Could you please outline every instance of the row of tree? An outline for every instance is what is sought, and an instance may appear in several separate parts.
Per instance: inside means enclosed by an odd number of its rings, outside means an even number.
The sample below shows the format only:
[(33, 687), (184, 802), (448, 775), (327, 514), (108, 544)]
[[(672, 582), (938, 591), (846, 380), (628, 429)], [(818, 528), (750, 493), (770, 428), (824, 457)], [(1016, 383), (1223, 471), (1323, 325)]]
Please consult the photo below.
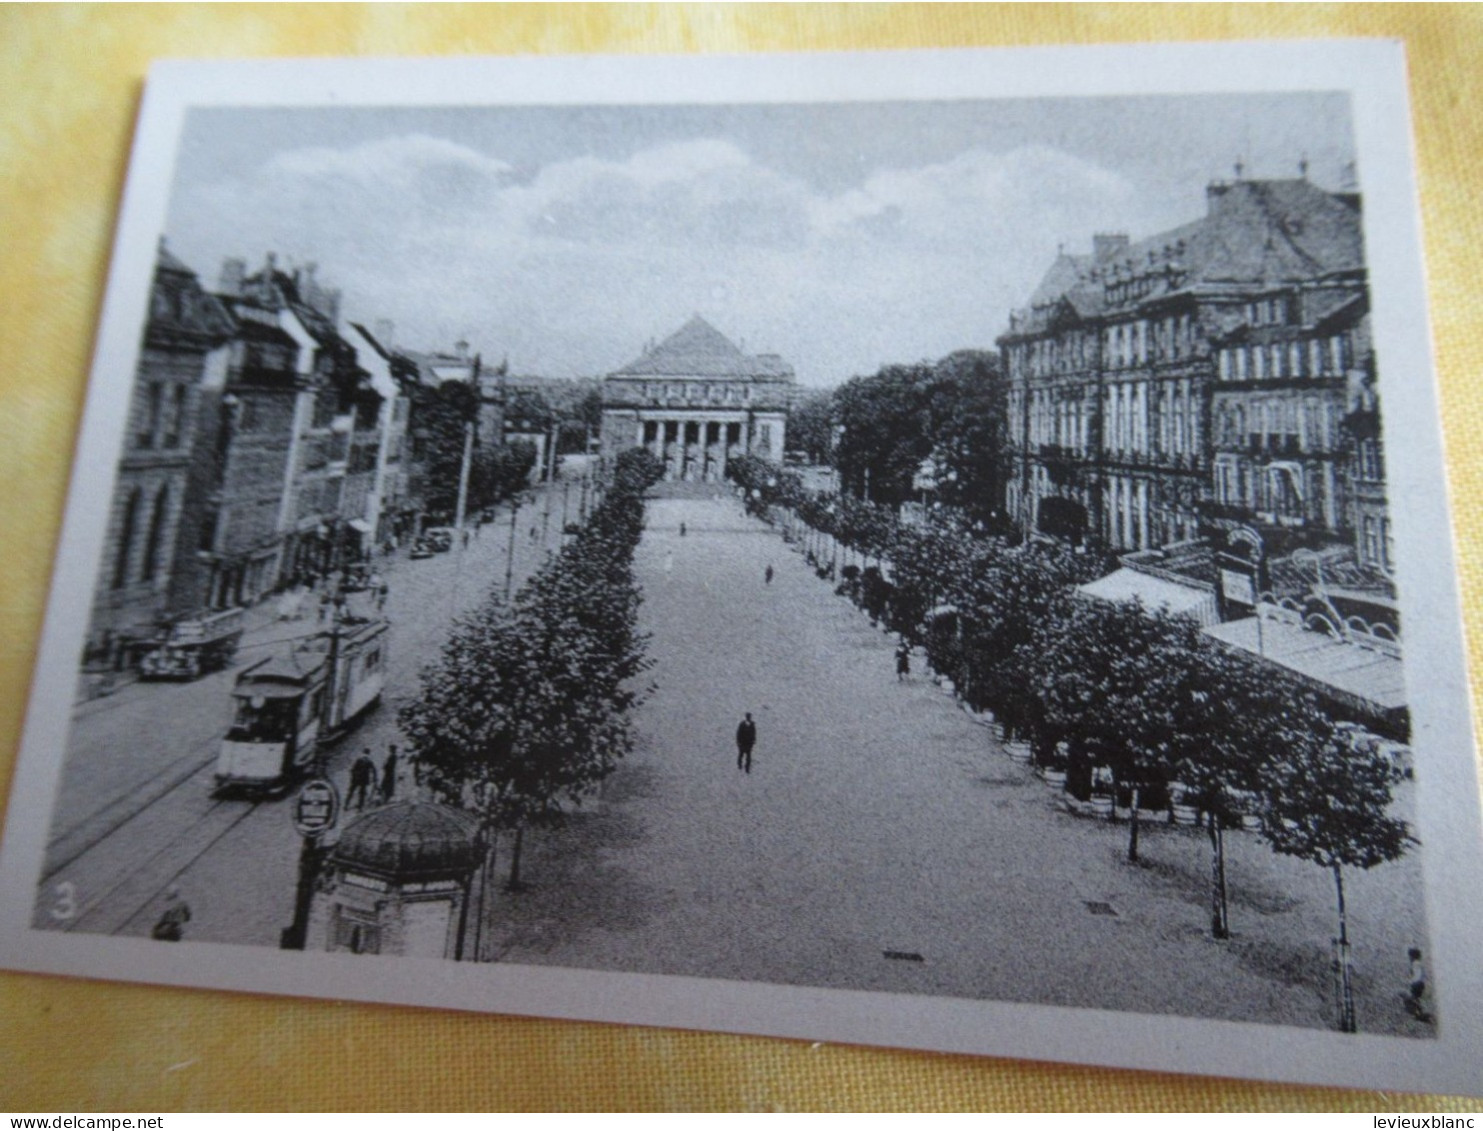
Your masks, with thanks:
[(992, 501), (1002, 499), (1007, 475), (1008, 417), (1004, 383), (999, 380), (1000, 359), (994, 351), (962, 350), (934, 362), (886, 366), (874, 375), (853, 378), (837, 389), (806, 397), (789, 413), (789, 445), (816, 463), (832, 463), (838, 470), (845, 493), (894, 507), (920, 496), (916, 486), (920, 474), (926, 471), (934, 498), (990, 526), (1003, 522)]
[[(449, 519), (455, 514), (464, 457), (472, 429), (477, 430), (479, 403), (477, 390), (464, 381), (448, 381), (433, 389), (418, 387), (413, 412), (415, 454), (427, 465), (421, 491), (425, 513), (437, 519)], [(536, 446), (523, 440), (490, 445), (475, 443), (469, 451), (470, 459), (466, 510), (474, 513), (514, 496), (527, 485), (537, 457)]]
[(1304, 859), (1330, 870), (1336, 887), (1341, 943), (1348, 945), (1342, 869), (1366, 869), (1401, 856), (1412, 841), (1407, 825), (1388, 814), (1402, 771), (1372, 734), (1338, 721), (1312, 690), (1259, 659), (1212, 644), (1193, 620), (1147, 609), (1136, 602), (1114, 603), (1078, 596), (1077, 586), (1108, 571), (1109, 560), (1045, 541), (1017, 545), (975, 529), (958, 513), (941, 509), (919, 524), (902, 523), (889, 507), (858, 499), (809, 495), (795, 475), (756, 459), (742, 459), (730, 464), (754, 511), (783, 517), (823, 575), (831, 573), (842, 550), (854, 551), (860, 564), (845, 566), (840, 587), (889, 628), (924, 646), (930, 663), (974, 710), (991, 712), (1008, 740), (1028, 742), (1040, 766), (1065, 773), (1067, 791), (1084, 800), (1103, 789), (1130, 808), (1128, 858), (1138, 859), (1138, 810), (1176, 800), (1201, 812), (1212, 852), (1212, 934), (1229, 937), (1223, 831), (1248, 814), (1259, 818), (1260, 834), (1275, 852)]
[(457, 622), (438, 659), (422, 671), (419, 694), (400, 711), (400, 726), (416, 751), (423, 780), (442, 800), (477, 812), (487, 846), (479, 897), (489, 885), (499, 833), (514, 833), (509, 886), (519, 887), (521, 846), (526, 828), (555, 826), (607, 776), (632, 745), (631, 713), (644, 691), (636, 682), (649, 665), (637, 626), (640, 592), (632, 572), (633, 554), (643, 531), (643, 492), (663, 474), (657, 459), (640, 448), (619, 455), (610, 484), (583, 528), (540, 568), (508, 604), (496, 588), (479, 608)]

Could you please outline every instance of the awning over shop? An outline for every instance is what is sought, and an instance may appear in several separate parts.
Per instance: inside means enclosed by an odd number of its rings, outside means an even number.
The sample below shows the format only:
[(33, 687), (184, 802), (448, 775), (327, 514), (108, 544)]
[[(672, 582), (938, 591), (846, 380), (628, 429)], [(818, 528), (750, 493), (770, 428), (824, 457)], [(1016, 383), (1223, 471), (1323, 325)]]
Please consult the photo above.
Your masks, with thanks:
[(1081, 595), (1112, 602), (1139, 601), (1146, 609), (1190, 616), (1203, 626), (1215, 625), (1219, 619), (1215, 594), (1206, 588), (1174, 582), (1137, 570), (1124, 567), (1106, 576), (1080, 586), (1077, 591)]
[(1404, 717), (1407, 701), (1402, 660), (1377, 649), (1362, 646), (1277, 619), (1263, 619), (1259, 640), (1257, 618), (1250, 617), (1204, 628), (1206, 634), (1225, 645), (1251, 653), (1294, 674), (1314, 688), (1372, 716), (1392, 721)]

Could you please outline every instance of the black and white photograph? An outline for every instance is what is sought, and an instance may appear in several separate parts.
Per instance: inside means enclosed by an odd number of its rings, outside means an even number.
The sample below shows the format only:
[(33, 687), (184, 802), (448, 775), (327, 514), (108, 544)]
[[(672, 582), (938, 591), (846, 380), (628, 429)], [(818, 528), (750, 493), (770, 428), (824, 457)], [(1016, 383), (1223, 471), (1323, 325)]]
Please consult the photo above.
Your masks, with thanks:
[(1479, 1091), (1479, 809), (1398, 48), (1360, 42), (729, 59), (165, 64), (145, 95), (0, 873), (0, 963), (88, 976), (694, 1027), (1275, 1079)]

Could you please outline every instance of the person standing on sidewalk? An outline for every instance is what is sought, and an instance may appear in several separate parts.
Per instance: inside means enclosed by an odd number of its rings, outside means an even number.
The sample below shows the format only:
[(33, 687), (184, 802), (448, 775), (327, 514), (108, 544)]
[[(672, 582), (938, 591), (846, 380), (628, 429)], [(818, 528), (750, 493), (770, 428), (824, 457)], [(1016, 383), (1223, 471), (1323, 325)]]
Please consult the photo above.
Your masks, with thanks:
[(177, 885), (171, 885), (166, 893), (166, 904), (161, 916), (152, 929), (151, 936), (156, 940), (177, 942), (183, 940), (184, 926), (191, 918), (191, 912)]
[(895, 654), (896, 660), (896, 672), (899, 682), (905, 682), (910, 672), (910, 650), (904, 639), (898, 647)]
[(389, 752), (382, 770), (381, 793), (384, 802), (389, 803), (393, 800), (397, 782), (398, 753), (396, 744), (389, 744)]
[(346, 796), (345, 806), (347, 811), (353, 807), (358, 811), (364, 808), (370, 791), (374, 788), (376, 776), (376, 767), (370, 756), (370, 750), (367, 746), (352, 765), (350, 773), (350, 786)]
[(770, 585), (774, 577), (774, 567), (770, 562), (766, 567), (764, 575), (765, 579), (765, 584)]
[(1423, 1001), (1427, 986), (1425, 970), (1420, 949), (1415, 946), (1408, 949), (1409, 969), (1409, 983), (1406, 1004), (1408, 1012), (1419, 1020), (1430, 1021), (1430, 1016), (1425, 1009)]
[(756, 742), (757, 732), (755, 723), (749, 711), (738, 726), (736, 731), (737, 759), (738, 768), (750, 774), (752, 759), (752, 753)]

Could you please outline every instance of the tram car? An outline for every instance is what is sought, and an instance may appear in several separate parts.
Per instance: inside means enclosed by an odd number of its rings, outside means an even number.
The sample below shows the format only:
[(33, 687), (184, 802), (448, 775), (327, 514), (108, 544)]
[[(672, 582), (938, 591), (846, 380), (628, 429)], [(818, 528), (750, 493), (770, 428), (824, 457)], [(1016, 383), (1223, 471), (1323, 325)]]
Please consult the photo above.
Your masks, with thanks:
[(314, 635), (289, 652), (264, 658), (240, 672), (233, 689), (234, 715), (219, 752), (215, 776), (216, 792), (282, 796), (315, 762), (320, 747), (338, 739), (378, 702), (384, 689), (388, 624), (381, 618), (346, 618), (333, 630)]

